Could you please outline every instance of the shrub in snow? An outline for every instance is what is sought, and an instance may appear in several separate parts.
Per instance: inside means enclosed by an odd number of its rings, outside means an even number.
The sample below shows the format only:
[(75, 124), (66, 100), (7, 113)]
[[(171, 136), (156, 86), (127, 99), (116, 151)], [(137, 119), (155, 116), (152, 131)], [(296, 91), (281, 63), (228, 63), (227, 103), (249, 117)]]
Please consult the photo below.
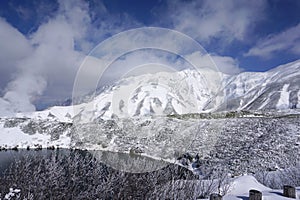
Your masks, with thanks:
[(61, 150), (54, 150), (51, 155), (37, 156), (27, 156), (15, 162), (1, 182), (7, 183), (7, 185), (0, 184), (0, 191), (8, 191), (8, 185), (16, 186), (22, 190), (20, 194), (21, 199), (76, 199), (126, 199), (130, 198), (141, 199), (147, 195), (155, 197), (156, 193), (158, 187), (170, 181), (183, 180), (194, 180), (198, 178), (190, 171), (182, 167), (175, 165), (171, 165), (157, 171), (144, 173), (129, 173), (122, 171), (118, 171), (103, 164), (94, 158), (89, 152), (81, 151), (75, 151), (60, 153)]
[(4, 200), (18, 199), (20, 198), (20, 194), (21, 190), (19, 189), (18, 189), (9, 188), (9, 191), (6, 195), (5, 193)]

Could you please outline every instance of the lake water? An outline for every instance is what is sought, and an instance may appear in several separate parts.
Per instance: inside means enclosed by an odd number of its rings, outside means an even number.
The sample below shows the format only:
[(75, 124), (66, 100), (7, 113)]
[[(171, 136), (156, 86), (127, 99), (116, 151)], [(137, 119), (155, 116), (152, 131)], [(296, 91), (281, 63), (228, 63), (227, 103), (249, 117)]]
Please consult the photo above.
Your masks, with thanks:
[(162, 161), (139, 155), (133, 154), (135, 155), (124, 153), (120, 153), (104, 151), (90, 151), (76, 150), (76, 151), (68, 149), (59, 149), (51, 150), (47, 149), (37, 150), (33, 150), (19, 149), (18, 151), (10, 150), (4, 151), (0, 151), (0, 176), (3, 176), (3, 174), (9, 167), (12, 163), (17, 161), (25, 157), (31, 157), (29, 158), (43, 156), (49, 157), (51, 154), (55, 153), (60, 156), (62, 155), (73, 156), (74, 152), (78, 152), (81, 154), (90, 154), (96, 159), (100, 162), (119, 171), (123, 171), (133, 173), (138, 173), (154, 171), (162, 168), (171, 163), (169, 163)]

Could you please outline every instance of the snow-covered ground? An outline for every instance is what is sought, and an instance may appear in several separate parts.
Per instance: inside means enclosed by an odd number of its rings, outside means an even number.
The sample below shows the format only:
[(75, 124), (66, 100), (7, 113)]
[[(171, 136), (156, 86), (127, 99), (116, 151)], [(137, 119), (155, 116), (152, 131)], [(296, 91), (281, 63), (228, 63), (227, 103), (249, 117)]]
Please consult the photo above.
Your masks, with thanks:
[[(249, 191), (254, 189), (259, 191), (262, 192), (262, 199), (265, 200), (290, 200), (291, 198), (284, 197), (283, 194), (283, 190), (273, 190), (259, 183), (253, 176), (246, 175), (239, 177), (231, 180), (233, 181), (228, 184), (230, 184), (230, 188), (228, 192), (222, 199), (225, 200), (245, 200), (249, 198)], [(19, 189), (16, 189), (10, 188), (6, 195), (4, 199), (11, 200), (15, 198), (15, 196), (17, 196), (23, 192)], [(300, 187), (296, 187), (296, 199), (300, 199)], [(197, 196), (197, 190), (195, 190), (196, 194), (193, 195)], [(202, 199), (201, 197), (201, 200), (209, 200), (207, 199)], [(200, 200), (200, 198), (196, 198), (198, 199)]]
[[(159, 185), (156, 191), (156, 199), (189, 199), (208, 200), (208, 198), (202, 195), (208, 196), (213, 193), (218, 194), (218, 181), (217, 179), (212, 182), (212, 180), (181, 180), (171, 181), (165, 184)], [(223, 195), (222, 200), (249, 200), (249, 190), (256, 190), (262, 192), (262, 200), (287, 200), (292, 198), (283, 197), (283, 190), (274, 190), (263, 185), (256, 180), (253, 176), (249, 175), (243, 175), (238, 177), (230, 179), (226, 184), (221, 186), (220, 191)], [(296, 187), (296, 199), (300, 199), (300, 187)], [(224, 188), (226, 190), (224, 193)]]
[(0, 146), (2, 147), (11, 148), (15, 147), (22, 148), (26, 148), (28, 147), (33, 148), (42, 147), (44, 148), (52, 146), (57, 147), (65, 148), (69, 148), (70, 146), (71, 138), (65, 134), (60, 135), (59, 139), (55, 140), (51, 140), (51, 135), (49, 135), (38, 133), (32, 135), (26, 134), (18, 127), (6, 128), (3, 127), (3, 124), (0, 123), (0, 131), (1, 135), (0, 140)]
[(0, 147), (5, 148), (15, 148), (13, 147), (22, 148), (41, 148), (53, 147), (70, 148), (71, 143), (70, 130), (71, 123), (61, 121), (69, 121), (66, 119), (60, 121), (55, 117), (57, 119), (53, 119), (53, 117), (46, 116), (46, 112), (35, 113), (19, 114), (18, 118), (4, 118), (0, 119)]
[[(232, 180), (231, 187), (228, 193), (224, 196), (223, 200), (243, 200), (248, 199), (249, 195), (249, 190), (253, 190), (251, 189), (257, 190), (262, 192), (263, 200), (287, 200), (292, 198), (287, 198), (283, 196), (282, 197), (283, 191), (284, 190), (273, 190), (259, 183), (253, 176), (245, 175)], [(296, 199), (299, 199), (300, 191), (300, 187), (298, 187), (297, 190), (298, 198)]]
[(285, 84), (283, 87), (281, 92), (280, 93), (280, 97), (276, 106), (279, 109), (285, 109), (289, 107), (289, 100), (290, 92), (288, 90), (289, 84)]

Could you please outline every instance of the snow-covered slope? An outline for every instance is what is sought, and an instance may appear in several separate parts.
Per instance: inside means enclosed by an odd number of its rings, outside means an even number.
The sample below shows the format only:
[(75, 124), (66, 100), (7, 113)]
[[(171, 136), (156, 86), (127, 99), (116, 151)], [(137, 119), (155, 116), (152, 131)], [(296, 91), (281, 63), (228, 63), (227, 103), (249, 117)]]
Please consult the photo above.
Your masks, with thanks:
[[(225, 189), (227, 193), (221, 198), (224, 200), (242, 200), (249, 199), (249, 190), (256, 190), (262, 192), (262, 200), (286, 200), (291, 199), (283, 196), (283, 190), (274, 190), (265, 186), (260, 183), (252, 176), (248, 175), (242, 176), (230, 179), (227, 183), (220, 187), (221, 191)], [(178, 180), (174, 181), (171, 181), (161, 185), (157, 189), (157, 199), (197, 199), (208, 200), (208, 198), (204, 198), (203, 195), (205, 189), (210, 187), (211, 190), (210, 193), (218, 193), (218, 189), (214, 186), (214, 182), (210, 180), (201, 180), (203, 181), (195, 180)], [(296, 196), (298, 200), (299, 188), (296, 188)], [(151, 197), (146, 196), (147, 199)], [(204, 187), (205, 184), (208, 187)]]
[[(154, 136), (164, 129), (172, 129), (179, 136), (188, 122), (180, 124), (182, 129), (176, 127), (177, 122), (164, 118), (165, 115), (204, 112), (236, 110), (289, 110), (287, 112), (299, 112), (300, 106), (300, 60), (281, 66), (267, 72), (245, 72), (235, 76), (221, 75), (219, 84), (212, 88), (208, 81), (203, 78), (200, 73), (192, 70), (186, 70), (178, 72), (163, 72), (138, 76), (127, 77), (120, 80), (112, 87), (108, 88), (94, 97), (84, 98), (91, 100), (71, 106), (55, 106), (43, 111), (27, 113), (18, 113), (13, 116), (0, 118), (1, 139), (0, 146), (7, 145), (13, 146), (17, 144), (24, 147), (31, 144), (40, 143), (47, 144), (45, 138), (36, 139), (26, 136), (27, 143), (7, 142), (9, 137), (14, 138), (21, 138), (23, 133), (31, 135), (36, 134), (48, 134), (55, 135), (59, 134), (67, 136), (75, 126), (82, 133), (106, 134), (104, 138), (96, 138), (108, 147), (111, 141), (117, 141), (114, 137), (126, 138), (126, 134), (134, 136), (139, 135), (140, 139)], [(50, 137), (47, 147), (52, 144), (55, 139)], [(72, 137), (81, 140), (81, 135)], [(149, 136), (149, 126), (153, 134)], [(62, 139), (69, 142), (66, 146), (70, 145), (70, 140)], [(113, 119), (108, 122), (102, 120)], [(107, 133), (112, 133), (109, 137)]]
[[(179, 72), (162, 72), (155, 74), (147, 74), (139, 76), (125, 78), (121, 80), (113, 87), (95, 97), (93, 101), (84, 105), (75, 113), (79, 113), (84, 118), (90, 120), (99, 117), (106, 118), (110, 118), (113, 114), (119, 117), (127, 117), (157, 115), (178, 114), (202, 112), (238, 110), (273, 110), (296, 109), (300, 109), (300, 60), (281, 66), (266, 72), (245, 72), (238, 75), (230, 76), (223, 74), (218, 85), (213, 88), (208, 87), (207, 81), (201, 76), (201, 72), (197, 72), (192, 70), (186, 70)], [(214, 88), (218, 87), (218, 91)]]
[[(0, 148), (28, 147), (33, 148), (56, 146), (68, 148), (73, 147), (138, 154), (149, 157), (175, 162), (175, 158), (187, 152), (201, 155), (203, 161), (209, 160), (212, 165), (216, 166), (220, 164), (227, 167), (230, 171), (237, 174), (262, 169), (275, 169), (284, 158), (299, 160), (300, 129), (299, 114), (273, 118), (262, 115), (258, 117), (241, 117), (237, 119), (225, 118), (205, 119), (189, 117), (185, 120), (164, 116), (170, 114), (177, 114), (237, 110), (259, 110), (263, 113), (270, 110), (280, 111), (284, 110), (284, 114), (300, 112), (300, 60), (291, 63), (280, 66), (267, 72), (245, 72), (234, 76), (222, 75), (218, 87), (209, 89), (207, 82), (199, 73), (192, 70), (187, 70), (179, 72), (164, 72), (124, 78), (111, 87), (93, 97), (82, 98), (91, 100), (71, 106), (55, 106), (42, 111), (17, 114), (0, 118)], [(264, 199), (289, 199), (277, 194), (282, 191), (273, 190), (262, 185), (253, 176), (242, 176), (232, 180), (230, 189), (223, 199), (228, 200), (248, 199), (249, 189), (256, 189), (262, 191)], [(168, 192), (179, 188), (180, 184), (161, 185), (162, 195), (168, 195)], [(195, 190), (195, 197), (199, 196), (200, 191), (199, 182)], [(185, 185), (189, 186), (186, 180)]]
[(227, 77), (225, 91), (226, 89), (226, 110), (272, 110), (293, 109), (300, 108), (300, 60), (284, 65), (278, 67), (272, 70), (265, 72), (245, 72), (235, 76)]
[(81, 120), (85, 120), (89, 121), (99, 117), (104, 118), (111, 118), (113, 114), (122, 118), (126, 117), (147, 116), (154, 115), (158, 116), (172, 114), (179, 114), (203, 111), (208, 105), (208, 103), (214, 103), (217, 101), (210, 101), (216, 99), (216, 88), (208, 88), (208, 85), (203, 78), (200, 73), (193, 70), (185, 70), (178, 72), (161, 72), (154, 74), (144, 74), (144, 75), (128, 77), (120, 80), (112, 87), (94, 97), (92, 101), (80, 105), (75, 108), (75, 114)]
[(40, 111), (31, 113), (18, 113), (15, 117), (25, 117), (41, 119), (53, 118), (59, 121), (66, 122), (71, 122), (75, 116), (83, 122), (89, 122), (99, 117), (106, 119), (116, 116), (120, 118), (128, 117), (151, 116), (159, 116), (171, 114), (177, 114), (220, 111), (237, 110), (271, 110), (300, 109), (300, 60), (283, 65), (266, 72), (245, 72), (231, 76), (218, 73), (219, 79), (218, 85), (208, 85), (209, 80), (205, 80), (200, 72), (190, 69), (178, 72), (161, 72), (154, 74), (146, 74), (138, 76), (127, 77), (120, 80), (111, 87), (108, 87), (95, 97), (81, 98), (90, 100), (73, 106), (58, 106), (52, 107), (44, 111)]
[(229, 192), (231, 195), (235, 195), (248, 194), (249, 190), (253, 189), (261, 191), (271, 190), (271, 189), (264, 186), (257, 181), (254, 177), (250, 176), (241, 176), (233, 181), (230, 188)]
[(256, 180), (253, 176), (245, 175), (234, 179), (230, 184), (230, 188), (228, 192), (223, 198), (225, 200), (239, 200), (248, 199), (249, 195), (249, 191), (254, 189), (262, 192), (263, 199), (266, 200), (287, 200), (292, 198), (289, 198), (285, 197), (282, 195), (283, 191), (281, 190), (273, 190), (263, 185)]

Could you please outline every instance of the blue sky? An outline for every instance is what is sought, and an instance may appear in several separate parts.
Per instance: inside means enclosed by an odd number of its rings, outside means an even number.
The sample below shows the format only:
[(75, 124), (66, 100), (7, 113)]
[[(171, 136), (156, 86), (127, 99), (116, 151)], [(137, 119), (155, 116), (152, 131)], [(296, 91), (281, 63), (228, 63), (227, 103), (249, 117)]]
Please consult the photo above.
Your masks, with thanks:
[(0, 34), (1, 38), (0, 49), (1, 53), (0, 60), (0, 95), (5, 103), (11, 102), (19, 108), (25, 107), (31, 110), (36, 106), (41, 107), (70, 96), (70, 93), (76, 72), (84, 56), (88, 54), (98, 43), (117, 33), (134, 28), (149, 26), (169, 28), (179, 31), (195, 39), (213, 56), (223, 62), (224, 72), (229, 73), (238, 73), (242, 71), (265, 71), (277, 66), (299, 59), (300, 51), (300, 0), (256, 0), (252, 1), (240, 0), (215, 1), (203, 0), (119, 0), (87, 1), (75, 0), (71, 1), (33, 0), (11, 0), (9, 1), (0, 1)]

